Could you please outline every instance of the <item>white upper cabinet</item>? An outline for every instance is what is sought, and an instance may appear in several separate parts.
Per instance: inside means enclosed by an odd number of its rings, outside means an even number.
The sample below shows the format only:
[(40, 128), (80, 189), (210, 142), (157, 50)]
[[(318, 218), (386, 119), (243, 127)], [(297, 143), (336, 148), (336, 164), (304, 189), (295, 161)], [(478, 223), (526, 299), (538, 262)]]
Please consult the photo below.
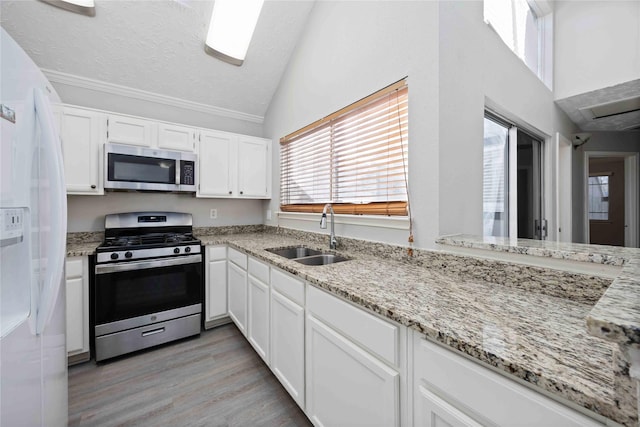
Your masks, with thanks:
[(238, 192), (240, 197), (262, 198), (266, 198), (270, 197), (269, 191), (270, 175), (270, 155), (271, 141), (266, 139), (246, 136), (240, 136), (238, 143)]
[(102, 154), (104, 138), (104, 125), (106, 120), (105, 115), (94, 111), (68, 107), (64, 107), (61, 119), (61, 135), (63, 146), (64, 165), (67, 194), (82, 195), (99, 195), (104, 194), (102, 174)]
[(107, 142), (116, 143), (146, 147), (151, 147), (155, 137), (155, 123), (150, 120), (146, 120), (132, 117), (109, 114), (107, 124)]
[(191, 152), (195, 151), (195, 136), (196, 132), (195, 128), (164, 123), (158, 123), (158, 139), (157, 137), (158, 148)]
[(124, 144), (152, 148), (193, 152), (195, 148), (195, 141), (196, 129), (191, 127), (167, 123), (127, 116), (109, 114), (107, 124), (107, 142)]
[(193, 152), (198, 154), (198, 172), (199, 184), (196, 197), (266, 199), (271, 198), (271, 140), (215, 130), (197, 128), (137, 117), (65, 105), (56, 111), (56, 121), (60, 126), (65, 164), (68, 194), (104, 194), (102, 170), (104, 166), (103, 150), (106, 142), (154, 149)]
[(200, 187), (196, 194), (197, 197), (235, 198), (270, 198), (271, 168), (271, 140), (219, 131), (201, 130), (198, 144), (199, 178)]
[(225, 132), (202, 130), (200, 134), (197, 153), (198, 153), (199, 169), (199, 188), (196, 194), (197, 197), (234, 197), (233, 190), (235, 186), (235, 179), (236, 170), (232, 165), (231, 159), (237, 156), (236, 135)]

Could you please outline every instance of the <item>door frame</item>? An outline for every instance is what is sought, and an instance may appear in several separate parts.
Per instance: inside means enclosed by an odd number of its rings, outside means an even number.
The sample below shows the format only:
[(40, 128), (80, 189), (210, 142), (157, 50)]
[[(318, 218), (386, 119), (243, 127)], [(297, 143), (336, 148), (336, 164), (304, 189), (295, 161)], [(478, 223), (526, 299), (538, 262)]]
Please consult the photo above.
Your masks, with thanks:
[(573, 155), (574, 151), (573, 145), (569, 139), (557, 132), (554, 137), (547, 139), (547, 151), (545, 159), (549, 167), (545, 169), (546, 195), (545, 201), (550, 213), (547, 217), (549, 218), (548, 228), (549, 240), (554, 240), (560, 242), (572, 242), (573, 214)]
[(624, 158), (625, 166), (625, 247), (638, 247), (640, 237), (638, 234), (638, 214), (640, 211), (638, 192), (638, 172), (640, 168), (640, 158), (639, 153), (633, 152), (585, 151), (583, 173), (584, 211), (583, 215), (584, 223), (584, 234), (586, 243), (590, 242), (590, 237), (588, 211), (589, 211), (588, 202), (589, 159), (607, 157)]

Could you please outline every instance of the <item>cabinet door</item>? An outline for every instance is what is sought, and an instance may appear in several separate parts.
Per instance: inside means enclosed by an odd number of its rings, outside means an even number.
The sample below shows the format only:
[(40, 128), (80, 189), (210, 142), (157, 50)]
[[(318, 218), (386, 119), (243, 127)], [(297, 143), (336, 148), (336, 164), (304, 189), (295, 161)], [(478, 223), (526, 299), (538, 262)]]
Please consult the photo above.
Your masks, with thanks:
[(248, 332), (247, 336), (249, 341), (259, 355), (268, 365), (269, 361), (269, 286), (250, 274), (248, 277)]
[(355, 425), (388, 427), (399, 426), (399, 373), (395, 371), (311, 315), (308, 315), (306, 321), (307, 334), (306, 347), (306, 412), (315, 425), (330, 426)]
[(247, 290), (247, 272), (231, 262), (228, 262), (228, 307), (229, 315), (241, 332), (246, 336)]
[(196, 197), (234, 197), (235, 176), (237, 172), (235, 160), (237, 156), (237, 136), (225, 132), (205, 131), (201, 131), (198, 146), (199, 176), (199, 186)]
[(219, 260), (209, 261), (207, 265), (206, 276), (206, 298), (205, 321), (208, 322), (227, 315), (227, 260)]
[(193, 152), (195, 148), (195, 129), (188, 127), (162, 123), (158, 123), (158, 147), (164, 149), (177, 150), (182, 151)]
[(240, 135), (238, 145), (238, 189), (240, 197), (268, 198), (270, 178), (268, 172), (270, 169), (270, 141), (260, 138), (254, 138)]
[(99, 195), (104, 193), (102, 181), (102, 156), (104, 115), (92, 111), (68, 107), (64, 107), (62, 119), (62, 131), (63, 151), (66, 185), (68, 194)]
[(270, 365), (273, 372), (298, 405), (303, 409), (305, 405), (304, 380), (304, 308), (272, 288), (271, 295), (271, 308)]
[(153, 121), (124, 116), (114, 115), (109, 115), (107, 125), (107, 142), (117, 143), (147, 147), (151, 147), (155, 138), (154, 131), (154, 123)]
[(66, 277), (66, 334), (67, 352), (72, 355), (89, 351), (89, 337), (88, 298), (88, 266), (86, 257), (74, 257), (67, 259), (65, 267)]
[(420, 385), (414, 398), (415, 403), (414, 414), (414, 427), (481, 427), (481, 425), (424, 387)]

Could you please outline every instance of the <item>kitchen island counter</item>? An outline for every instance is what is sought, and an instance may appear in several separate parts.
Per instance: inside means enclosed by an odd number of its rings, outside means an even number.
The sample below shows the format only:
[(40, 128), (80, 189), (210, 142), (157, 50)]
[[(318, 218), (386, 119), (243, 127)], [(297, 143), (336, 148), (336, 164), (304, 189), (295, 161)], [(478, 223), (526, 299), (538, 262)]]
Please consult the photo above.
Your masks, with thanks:
[(226, 244), (293, 274), (318, 287), (387, 318), (416, 330), (433, 340), (446, 345), (549, 394), (563, 399), (625, 425), (637, 425), (636, 385), (628, 376), (628, 366), (616, 344), (591, 335), (587, 331), (585, 320), (611, 284), (612, 279), (431, 251), (414, 251), (414, 257), (409, 257), (405, 248), (340, 238), (339, 254), (349, 257), (349, 261), (323, 266), (307, 266), (271, 253), (264, 249), (301, 245), (317, 249), (327, 249), (327, 235), (266, 228), (267, 232), (223, 235), (197, 235), (205, 245)]

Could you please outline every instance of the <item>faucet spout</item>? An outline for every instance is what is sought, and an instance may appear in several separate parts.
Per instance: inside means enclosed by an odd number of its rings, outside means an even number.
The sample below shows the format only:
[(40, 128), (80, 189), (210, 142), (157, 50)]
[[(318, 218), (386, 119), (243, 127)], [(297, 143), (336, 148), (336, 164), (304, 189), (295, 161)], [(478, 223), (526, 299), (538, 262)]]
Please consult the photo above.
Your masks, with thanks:
[(320, 229), (326, 229), (327, 210), (329, 210), (331, 217), (331, 225), (330, 240), (329, 245), (330, 249), (336, 249), (337, 245), (337, 240), (335, 236), (334, 223), (335, 223), (334, 216), (334, 211), (332, 205), (329, 203), (324, 206), (320, 222)]

